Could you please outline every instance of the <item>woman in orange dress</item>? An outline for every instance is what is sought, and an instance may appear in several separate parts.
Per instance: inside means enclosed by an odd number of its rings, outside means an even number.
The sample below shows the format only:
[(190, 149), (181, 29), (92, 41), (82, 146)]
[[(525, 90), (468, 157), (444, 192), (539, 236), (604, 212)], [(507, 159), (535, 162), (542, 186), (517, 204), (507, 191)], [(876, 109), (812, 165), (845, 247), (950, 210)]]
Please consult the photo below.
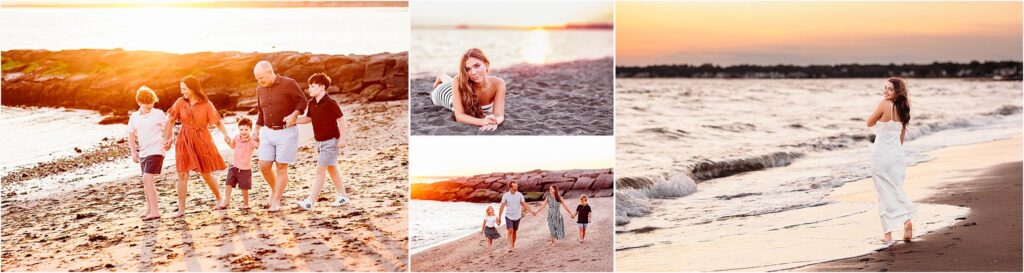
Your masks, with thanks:
[(216, 204), (222, 202), (216, 180), (212, 177), (211, 172), (226, 169), (226, 165), (213, 141), (211, 134), (208, 129), (209, 125), (214, 124), (224, 136), (224, 142), (230, 142), (230, 138), (215, 107), (209, 100), (197, 79), (191, 76), (186, 76), (180, 83), (181, 93), (183, 97), (178, 99), (168, 111), (169, 121), (165, 130), (165, 145), (168, 149), (173, 138), (171, 136), (175, 121), (181, 121), (181, 126), (175, 146), (175, 151), (178, 180), (177, 188), (178, 196), (178, 212), (175, 217), (184, 216), (187, 191), (188, 177), (191, 171), (199, 172), (216, 199)]

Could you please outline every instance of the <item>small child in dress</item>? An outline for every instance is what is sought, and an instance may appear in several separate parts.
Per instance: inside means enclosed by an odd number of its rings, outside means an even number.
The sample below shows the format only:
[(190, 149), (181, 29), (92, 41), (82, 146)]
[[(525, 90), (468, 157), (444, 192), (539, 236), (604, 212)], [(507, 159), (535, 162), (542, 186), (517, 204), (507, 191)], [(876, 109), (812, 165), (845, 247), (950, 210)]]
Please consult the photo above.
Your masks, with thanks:
[(587, 197), (585, 194), (580, 196), (580, 203), (576, 208), (576, 213), (572, 216), (577, 218), (577, 222), (579, 229), (579, 239), (580, 243), (583, 243), (586, 235), (586, 229), (590, 222), (591, 207), (587, 203)]
[(135, 100), (139, 106), (139, 110), (131, 114), (128, 123), (128, 143), (133, 162), (140, 164), (142, 172), (143, 187), (147, 207), (145, 213), (140, 216), (144, 222), (150, 220), (161, 218), (158, 206), (158, 201), (155, 186), (155, 176), (161, 173), (165, 149), (163, 149), (163, 128), (169, 120), (161, 109), (154, 109), (154, 104), (159, 100), (155, 92), (146, 86), (141, 86), (136, 93)]
[(232, 166), (228, 171), (224, 197), (222, 203), (217, 205), (217, 209), (225, 209), (230, 206), (231, 194), (232, 188), (237, 186), (242, 191), (243, 199), (243, 205), (242, 209), (249, 209), (249, 191), (251, 187), (252, 174), (251, 163), (253, 152), (258, 146), (258, 142), (251, 137), (252, 125), (252, 121), (247, 118), (243, 117), (238, 120), (237, 125), (240, 133), (227, 144), (234, 150), (233, 158), (231, 162)]
[(482, 233), (487, 239), (488, 251), (488, 255), (492, 255), (492, 244), (493, 240), (501, 237), (499, 232), (496, 230), (497, 224), (497, 217), (492, 206), (488, 206), (486, 209), (486, 215), (482, 225)]

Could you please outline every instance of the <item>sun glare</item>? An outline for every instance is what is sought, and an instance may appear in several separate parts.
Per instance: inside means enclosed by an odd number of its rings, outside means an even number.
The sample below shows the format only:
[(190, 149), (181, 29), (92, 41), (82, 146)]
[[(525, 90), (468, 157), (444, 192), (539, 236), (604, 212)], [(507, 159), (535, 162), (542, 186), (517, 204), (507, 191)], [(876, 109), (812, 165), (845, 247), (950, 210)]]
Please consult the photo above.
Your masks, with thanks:
[(546, 30), (540, 28), (532, 30), (529, 34), (528, 39), (521, 53), (527, 62), (533, 64), (544, 64), (548, 58), (548, 56), (551, 52), (550, 33)]

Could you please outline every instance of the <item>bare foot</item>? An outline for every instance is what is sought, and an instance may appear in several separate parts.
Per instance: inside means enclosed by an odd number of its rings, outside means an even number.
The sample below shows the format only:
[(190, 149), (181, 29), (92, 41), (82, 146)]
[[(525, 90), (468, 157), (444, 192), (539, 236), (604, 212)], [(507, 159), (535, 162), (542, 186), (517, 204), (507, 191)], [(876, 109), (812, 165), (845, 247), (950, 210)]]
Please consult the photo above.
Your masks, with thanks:
[(276, 212), (280, 211), (280, 207), (278, 206), (272, 206), (267, 209), (268, 212)]
[(143, 221), (147, 221), (159, 219), (162, 217), (158, 214), (156, 215), (151, 215), (147, 216), (142, 219)]
[(245, 205), (240, 208), (242, 210), (249, 210), (251, 209), (249, 205)]
[(227, 208), (229, 206), (225, 204), (219, 204), (217, 205), (216, 205), (215, 209), (218, 210), (223, 210)]
[(185, 214), (184, 212), (180, 211), (176, 213), (176, 215), (171, 218), (182, 218)]

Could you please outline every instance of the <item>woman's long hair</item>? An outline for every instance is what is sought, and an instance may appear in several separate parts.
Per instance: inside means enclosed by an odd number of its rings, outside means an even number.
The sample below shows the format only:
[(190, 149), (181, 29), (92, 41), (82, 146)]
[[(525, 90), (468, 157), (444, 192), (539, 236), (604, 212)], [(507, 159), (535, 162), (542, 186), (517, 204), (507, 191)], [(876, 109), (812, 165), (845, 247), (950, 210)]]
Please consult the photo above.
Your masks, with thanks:
[(192, 76), (186, 76), (180, 81), (186, 84), (188, 89), (190, 89), (195, 96), (201, 98), (204, 102), (208, 102), (209, 98), (203, 89), (199, 80)]
[(896, 111), (893, 113), (898, 115), (899, 119), (903, 126), (903, 129), (907, 127), (911, 119), (909, 95), (906, 83), (902, 78), (893, 77), (888, 79), (888, 82), (892, 84), (895, 95), (894, 94), (893, 102)]
[(480, 108), (476, 94), (476, 90), (474, 90), (470, 82), (470, 78), (465, 69), (466, 63), (470, 57), (481, 60), (489, 69), (490, 65), (489, 60), (481, 50), (477, 48), (470, 48), (462, 56), (459, 63), (457, 78), (458, 90), (461, 100), (462, 107), (466, 114), (478, 118), (483, 118), (484, 116), (482, 109)]

